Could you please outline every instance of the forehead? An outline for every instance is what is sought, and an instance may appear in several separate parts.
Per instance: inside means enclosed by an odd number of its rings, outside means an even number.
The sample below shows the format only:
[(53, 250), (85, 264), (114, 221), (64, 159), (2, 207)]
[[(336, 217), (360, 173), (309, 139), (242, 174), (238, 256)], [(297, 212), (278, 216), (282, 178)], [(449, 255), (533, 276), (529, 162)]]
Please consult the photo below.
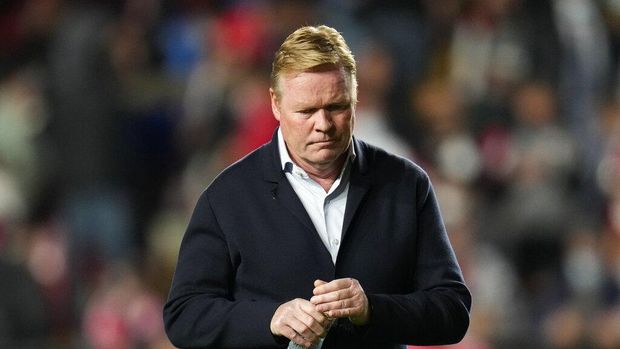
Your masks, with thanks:
[(282, 98), (294, 102), (313, 102), (316, 100), (342, 100), (351, 98), (351, 76), (342, 68), (333, 68), (329, 69), (321, 69), (297, 72), (291, 72), (280, 75), (279, 82)]

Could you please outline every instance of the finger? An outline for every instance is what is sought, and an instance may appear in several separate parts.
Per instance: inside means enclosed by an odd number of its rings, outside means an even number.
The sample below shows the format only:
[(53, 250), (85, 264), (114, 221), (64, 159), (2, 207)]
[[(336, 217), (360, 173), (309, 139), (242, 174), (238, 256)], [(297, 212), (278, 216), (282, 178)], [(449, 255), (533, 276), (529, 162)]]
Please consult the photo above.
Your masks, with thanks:
[[(298, 319), (305, 324), (306, 328), (310, 331), (316, 336), (320, 336), (325, 333), (325, 329), (329, 321), (325, 315), (320, 312), (316, 310), (315, 306), (311, 303), (305, 300), (301, 300), (298, 304), (298, 308), (295, 313), (294, 316)], [(308, 332), (301, 332), (299, 331), (302, 335), (307, 336)]]
[(314, 281), (314, 287), (317, 287), (322, 285), (327, 284), (327, 282), (319, 279), (318, 279)]
[(332, 302), (318, 304), (316, 309), (324, 314), (328, 317), (334, 317), (330, 311), (341, 310), (352, 308), (355, 309), (360, 305), (352, 299), (346, 299), (344, 300), (340, 300)]
[(315, 336), (322, 336), (325, 332), (326, 327), (329, 322), (326, 316), (321, 313), (317, 311), (312, 306), (311, 311), (298, 314), (297, 317), (306, 327), (307, 330), (302, 332), (298, 331), (300, 333), (306, 337), (311, 331)]
[(330, 318), (350, 317), (354, 317), (361, 316), (365, 313), (365, 307), (363, 303), (351, 300), (347, 300), (345, 301), (341, 301), (324, 304), (317, 306), (324, 314)]
[(303, 336), (295, 331), (292, 327), (286, 326), (282, 328), (281, 335), (287, 338), (295, 343), (305, 347), (309, 347), (312, 343), (312, 342), (303, 337)]
[(339, 317), (354, 317), (363, 316), (366, 314), (367, 304), (367, 300), (363, 292), (357, 293), (350, 293), (344, 292), (339, 295), (347, 294), (350, 295), (349, 297), (335, 300), (330, 302), (318, 303), (316, 306), (317, 311), (321, 312), (330, 318)]
[[(316, 305), (335, 302), (347, 299), (354, 297), (354, 295), (351, 289), (340, 289), (342, 290), (331, 291), (333, 292), (313, 296), (310, 300), (312, 304)], [(319, 311), (323, 311), (325, 310), (317, 309)]]
[(298, 319), (294, 318), (289, 321), (289, 326), (300, 336), (305, 340), (312, 342), (318, 338), (319, 337), (311, 328), (306, 325), (306, 323)]
[[(301, 345), (304, 345), (318, 340), (318, 338), (326, 334), (326, 328), (330, 323), (329, 319), (323, 314), (317, 311), (314, 305), (307, 300), (299, 299), (295, 299), (281, 305), (276, 311), (270, 324), (270, 329), (273, 334), (283, 336), (292, 340), (295, 337), (295, 342)], [(303, 337), (303, 340), (296, 337)]]
[(314, 296), (311, 300), (312, 304), (317, 304), (355, 297), (358, 293), (364, 293), (358, 281), (349, 277), (344, 279), (338, 279), (328, 283), (318, 286), (313, 290)]
[(310, 316), (304, 318), (307, 325), (312, 328), (314, 332), (318, 334), (322, 333), (329, 323), (329, 319), (321, 312), (317, 310), (315, 306), (311, 302), (305, 301), (300, 304), (300, 309), (305, 315)]
[(294, 333), (289, 339), (295, 343), (299, 345), (307, 348), (311, 346), (314, 343), (301, 335), (297, 333)]
[(350, 279), (336, 279), (329, 282), (314, 286), (313, 293), (314, 295), (318, 295), (327, 293), (339, 290), (348, 288), (351, 284)]

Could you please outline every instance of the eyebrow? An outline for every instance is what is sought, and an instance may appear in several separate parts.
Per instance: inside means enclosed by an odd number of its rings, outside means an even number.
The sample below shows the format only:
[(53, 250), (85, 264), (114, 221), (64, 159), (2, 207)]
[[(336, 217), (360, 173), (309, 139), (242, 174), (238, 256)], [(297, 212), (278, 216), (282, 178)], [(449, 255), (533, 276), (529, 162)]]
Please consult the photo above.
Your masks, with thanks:
[(332, 106), (349, 106), (353, 104), (352, 99), (343, 95), (342, 98), (323, 104), (319, 105), (315, 105), (314, 103), (310, 103), (303, 101), (294, 101), (292, 106), (294, 110), (317, 109), (324, 108)]

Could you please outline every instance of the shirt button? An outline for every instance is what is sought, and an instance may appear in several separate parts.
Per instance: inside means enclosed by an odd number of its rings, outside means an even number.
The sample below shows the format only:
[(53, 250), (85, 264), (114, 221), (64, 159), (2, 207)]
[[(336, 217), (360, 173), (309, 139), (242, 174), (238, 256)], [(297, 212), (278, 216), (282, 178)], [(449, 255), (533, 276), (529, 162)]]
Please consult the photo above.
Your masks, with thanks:
[(333, 239), (332, 242), (333, 245), (338, 246), (340, 242), (339, 239)]

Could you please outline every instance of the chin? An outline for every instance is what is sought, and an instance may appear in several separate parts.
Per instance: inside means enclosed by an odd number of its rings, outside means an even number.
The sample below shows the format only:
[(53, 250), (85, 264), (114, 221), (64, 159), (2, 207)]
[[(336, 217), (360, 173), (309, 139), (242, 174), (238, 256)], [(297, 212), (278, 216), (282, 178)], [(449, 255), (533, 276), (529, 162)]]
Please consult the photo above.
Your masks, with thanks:
[(324, 165), (322, 166), (328, 165), (334, 162), (338, 159), (339, 156), (335, 155), (330, 155), (332, 156), (327, 156), (317, 157), (313, 159), (313, 162), (318, 165)]

